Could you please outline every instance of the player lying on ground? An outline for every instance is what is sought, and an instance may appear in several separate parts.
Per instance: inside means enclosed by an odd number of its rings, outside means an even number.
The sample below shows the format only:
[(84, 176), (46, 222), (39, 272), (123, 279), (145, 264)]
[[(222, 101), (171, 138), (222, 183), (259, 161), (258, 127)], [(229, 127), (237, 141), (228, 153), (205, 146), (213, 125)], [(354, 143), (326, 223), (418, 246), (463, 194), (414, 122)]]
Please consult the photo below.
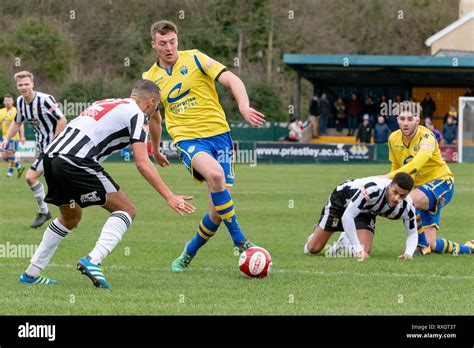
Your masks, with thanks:
[(102, 230), (95, 246), (89, 254), (80, 259), (76, 268), (90, 278), (96, 287), (110, 288), (110, 284), (105, 280), (101, 266), (102, 260), (116, 247), (136, 216), (135, 208), (126, 195), (100, 164), (110, 155), (131, 144), (137, 169), (145, 179), (166, 201), (169, 206), (181, 215), (194, 212), (194, 207), (186, 201), (192, 198), (188, 196), (177, 196), (172, 193), (163, 181), (148, 156), (146, 145), (148, 129), (148, 114), (156, 110), (160, 97), (159, 87), (147, 80), (138, 80), (133, 87), (131, 97), (126, 99), (109, 99), (96, 102), (71, 122), (68, 126), (51, 144), (45, 151), (44, 162), (45, 177), (48, 187), (46, 201), (59, 206), (60, 216), (51, 223), (46, 230), (41, 243), (32, 258), (29, 266), (19, 279), (20, 283), (45, 284), (55, 283), (39, 273), (47, 266), (57, 247), (67, 234), (80, 222), (83, 208), (93, 205), (99, 205), (111, 213)]
[(31, 225), (32, 228), (38, 228), (51, 218), (51, 214), (45, 201), (45, 191), (43, 185), (39, 180), (43, 172), (43, 167), (42, 156), (45, 149), (55, 137), (65, 128), (67, 121), (58, 106), (53, 96), (43, 93), (34, 90), (34, 78), (33, 74), (27, 71), (22, 71), (14, 74), (17, 90), (22, 94), (17, 99), (17, 114), (14, 122), (12, 122), (1, 146), (5, 148), (9, 141), (18, 131), (25, 120), (31, 124), (35, 132), (37, 150), (39, 154), (37, 158), (26, 173), (26, 181), (36, 200), (39, 208), (39, 213)]
[[(201, 182), (206, 181), (209, 193), (209, 212), (201, 220), (194, 238), (187, 243), (182, 253), (171, 265), (172, 272), (181, 272), (186, 270), (199, 249), (214, 235), (223, 221), (227, 228), (235, 246), (240, 252), (254, 245), (244, 235), (238, 223), (230, 190), (234, 182), (233, 144), (225, 114), (219, 102), (214, 80), (231, 89), (243, 117), (253, 126), (258, 126), (264, 123), (263, 115), (249, 106), (249, 100), (243, 82), (223, 65), (197, 50), (178, 51), (178, 29), (174, 23), (167, 21), (161, 21), (153, 24), (151, 28), (152, 46), (157, 54), (156, 62), (142, 77), (156, 83), (162, 92), (161, 101), (165, 111), (165, 118), (167, 130), (176, 145), (181, 160), (196, 181)], [(161, 117), (157, 111), (157, 117), (150, 122), (150, 133), (152, 137), (153, 149), (157, 162), (162, 166), (170, 165), (165, 156), (160, 153)]]
[(474, 249), (474, 241), (468, 241), (464, 245), (442, 238), (437, 238), (437, 233), (439, 229), (441, 211), (451, 200), (454, 194), (454, 176), (447, 164), (442, 158), (438, 143), (433, 133), (428, 129), (419, 125), (421, 109), (418, 104), (410, 102), (403, 102), (397, 119), (400, 129), (391, 134), (389, 140), (389, 158), (392, 164), (390, 173), (384, 176), (390, 178), (401, 172), (413, 175), (416, 189), (409, 194), (417, 210), (418, 243), (417, 256), (433, 252), (437, 253), (468, 254), (472, 253)]
[(327, 203), (322, 210), (319, 222), (314, 231), (309, 237), (304, 247), (304, 252), (314, 254), (318, 253), (323, 249), (334, 232), (345, 231), (347, 237), (353, 246), (353, 251), (356, 257), (361, 260), (368, 257), (370, 253), (375, 229), (376, 214), (394, 220), (403, 219), (407, 237), (405, 253), (399, 256), (400, 259), (411, 259), (417, 245), (416, 212), (411, 200), (408, 196), (414, 184), (413, 180), (408, 174), (398, 173), (393, 180), (373, 177), (349, 180), (336, 187), (330, 196)]
[[(6, 176), (10, 177), (14, 174), (14, 169), (17, 169), (17, 178), (20, 178), (25, 169), (21, 164), (20, 160), (16, 156), (16, 152), (18, 148), (20, 141), (23, 145), (25, 142), (24, 124), (22, 124), (18, 133), (13, 136), (8, 142), (5, 147), (2, 153), (3, 159), (8, 162), (8, 168)], [(2, 138), (6, 137), (11, 123), (15, 120), (16, 116), (16, 108), (12, 105), (14, 104), (12, 95), (7, 94), (4, 96), (3, 103), (6, 108), (0, 109), (0, 119), (2, 123)]]

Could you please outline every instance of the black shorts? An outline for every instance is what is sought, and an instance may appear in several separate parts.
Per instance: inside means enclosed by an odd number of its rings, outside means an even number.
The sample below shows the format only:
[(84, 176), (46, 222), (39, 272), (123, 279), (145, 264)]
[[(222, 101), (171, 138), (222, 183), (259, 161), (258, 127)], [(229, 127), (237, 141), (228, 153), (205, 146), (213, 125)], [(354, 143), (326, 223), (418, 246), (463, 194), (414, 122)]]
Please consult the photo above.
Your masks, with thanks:
[(85, 207), (93, 205), (104, 205), (106, 202), (106, 197), (107, 193), (117, 192), (120, 188), (104, 169), (101, 165), (94, 161), (60, 155), (51, 158), (46, 155), (43, 159), (44, 165), (44, 174), (48, 188), (48, 192), (45, 198), (45, 202), (60, 206), (66, 204), (76, 204), (81, 207)]
[(31, 170), (39, 172), (43, 172), (44, 171), (43, 164), (43, 158), (44, 154), (42, 153), (39, 154), (39, 155), (33, 163), (30, 168)]
[[(345, 212), (333, 207), (326, 205), (322, 210), (320, 218), (318, 223), (320, 227), (324, 230), (328, 232), (333, 232), (344, 231), (342, 224), (341, 219), (344, 213)], [(364, 213), (360, 213), (355, 219), (356, 230), (365, 229), (369, 230), (373, 233), (375, 232), (375, 228), (376, 216), (372, 214)]]

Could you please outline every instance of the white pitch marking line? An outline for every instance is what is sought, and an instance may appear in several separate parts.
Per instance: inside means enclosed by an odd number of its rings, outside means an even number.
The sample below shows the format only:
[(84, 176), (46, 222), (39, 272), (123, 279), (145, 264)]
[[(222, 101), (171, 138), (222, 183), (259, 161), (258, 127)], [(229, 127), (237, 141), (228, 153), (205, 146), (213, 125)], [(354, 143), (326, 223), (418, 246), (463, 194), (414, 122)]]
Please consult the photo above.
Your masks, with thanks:
[[(280, 273), (303, 274), (325, 276), (350, 276), (369, 277), (373, 276), (377, 277), (400, 278), (431, 278), (440, 279), (463, 280), (474, 280), (474, 276), (468, 276), (446, 275), (435, 274), (417, 273), (413, 274), (409, 273), (391, 273), (377, 272), (371, 273), (349, 272), (340, 271), (336, 272), (316, 271), (306, 270), (274, 269), (270, 273)], [(129, 270), (146, 269), (152, 271), (170, 271), (169, 267), (153, 267), (149, 268), (139, 267), (132, 267), (121, 265), (115, 265), (107, 265), (106, 268), (113, 270)], [(215, 269), (207, 267), (192, 267), (189, 271), (223, 272), (235, 272), (237, 269)], [(72, 264), (59, 264), (53, 263), (48, 265), (48, 267), (57, 268), (75, 268), (76, 266)], [(3, 266), (9, 267), (14, 266), (25, 266), (25, 264), (15, 263), (0, 263), (0, 267)]]

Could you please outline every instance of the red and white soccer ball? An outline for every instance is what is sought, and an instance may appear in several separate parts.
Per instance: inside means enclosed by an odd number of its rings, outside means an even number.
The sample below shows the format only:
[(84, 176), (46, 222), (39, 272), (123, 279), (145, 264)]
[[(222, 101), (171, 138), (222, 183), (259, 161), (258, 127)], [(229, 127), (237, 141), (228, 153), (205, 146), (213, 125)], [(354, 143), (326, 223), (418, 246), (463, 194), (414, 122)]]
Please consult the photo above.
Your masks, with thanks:
[(239, 259), (239, 267), (242, 272), (246, 275), (253, 278), (262, 278), (267, 276), (270, 272), (272, 268), (272, 260), (271, 256), (268, 251), (260, 247), (255, 246), (247, 249), (242, 253)]

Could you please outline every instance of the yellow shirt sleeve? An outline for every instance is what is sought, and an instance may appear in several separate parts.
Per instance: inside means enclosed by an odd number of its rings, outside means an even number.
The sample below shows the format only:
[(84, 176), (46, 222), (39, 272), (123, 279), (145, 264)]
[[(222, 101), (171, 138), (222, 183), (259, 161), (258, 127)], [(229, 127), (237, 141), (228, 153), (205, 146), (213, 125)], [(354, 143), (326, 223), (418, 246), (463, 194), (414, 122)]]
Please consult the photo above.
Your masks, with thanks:
[(389, 153), (389, 159), (391, 163), (391, 172), (393, 172), (399, 168), (401, 166), (399, 165), (398, 165), (397, 161), (394, 155), (392, 149), (392, 145), (393, 147), (390, 137), (388, 141)]
[[(417, 173), (427, 162), (432, 156), (435, 150), (437, 145), (437, 141), (433, 135), (423, 136), (423, 137), (419, 144), (419, 149), (413, 160), (409, 162), (403, 166), (390, 173), (390, 177), (392, 178), (399, 172), (404, 172), (410, 175)], [(393, 169), (393, 163), (392, 166)]]
[(195, 51), (194, 55), (199, 68), (202, 72), (208, 76), (213, 80), (226, 68), (225, 65), (221, 64), (220, 62), (216, 61), (198, 50), (195, 50)]

